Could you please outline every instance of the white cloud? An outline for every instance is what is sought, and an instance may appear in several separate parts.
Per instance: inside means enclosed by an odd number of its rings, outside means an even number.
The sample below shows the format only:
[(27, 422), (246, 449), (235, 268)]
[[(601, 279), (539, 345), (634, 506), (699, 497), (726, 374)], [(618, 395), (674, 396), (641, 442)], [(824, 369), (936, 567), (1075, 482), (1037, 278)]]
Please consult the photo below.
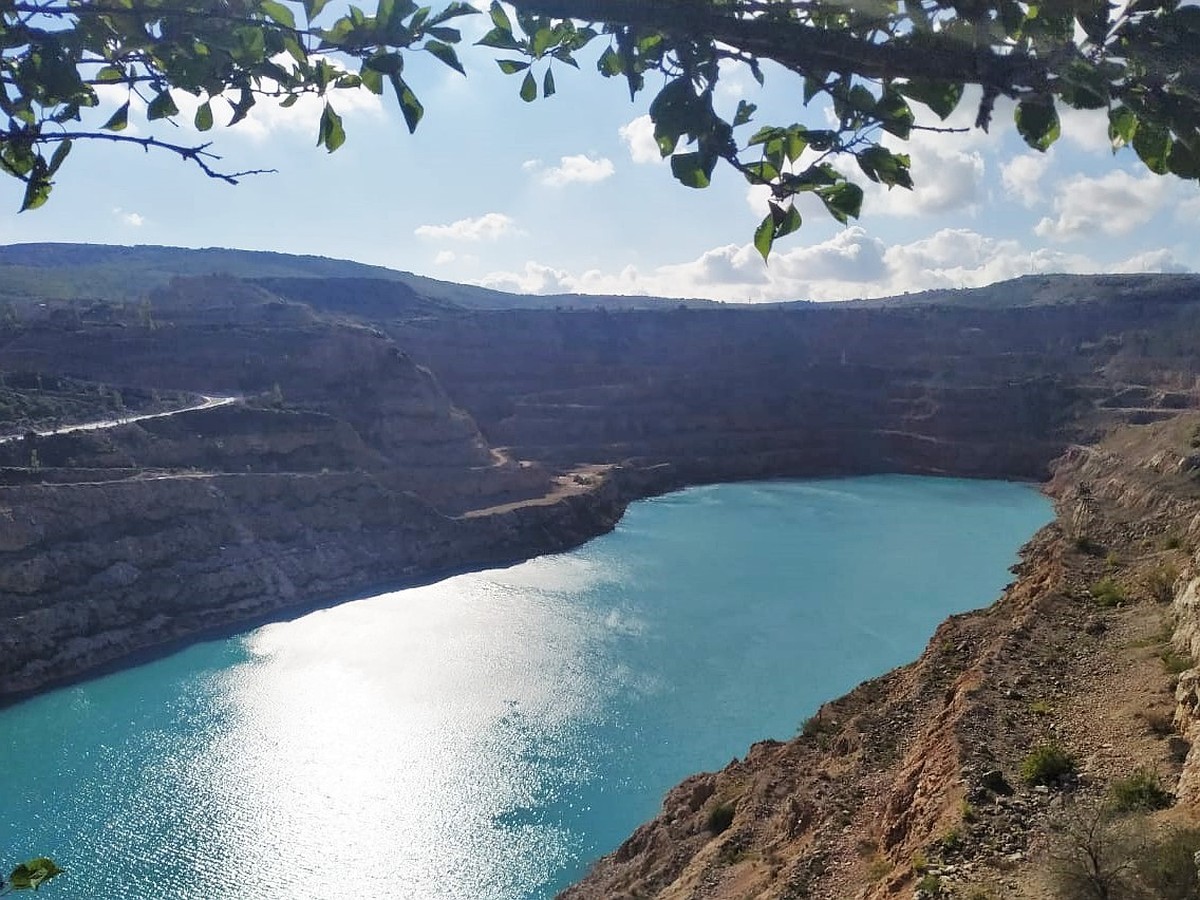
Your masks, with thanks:
[(1106, 110), (1078, 110), (1061, 104), (1058, 109), (1061, 131), (1061, 139), (1080, 149), (1094, 154), (1107, 155), (1111, 153), (1111, 146), (1108, 134), (1108, 122)]
[(1049, 153), (1028, 153), (1013, 158), (1007, 162), (1001, 164), (1002, 183), (1007, 191), (1026, 207), (1032, 208), (1045, 199), (1041, 187), (1041, 179), (1049, 168), (1051, 157)]
[(434, 265), (446, 265), (455, 261), (457, 257), (453, 251), (446, 250), (442, 250), (434, 257)]
[(612, 161), (606, 158), (593, 159), (585, 154), (562, 156), (559, 165), (544, 169), (540, 160), (528, 160), (523, 165), (524, 170), (535, 173), (542, 184), (552, 187), (560, 187), (575, 183), (595, 183), (611, 177), (616, 172)]
[(138, 213), (124, 210), (119, 207), (117, 207), (112, 210), (113, 215), (123, 224), (132, 227), (141, 227), (146, 221), (144, 217)]
[(521, 233), (512, 218), (502, 213), (491, 212), (475, 218), (465, 218), (446, 225), (421, 225), (415, 229), (414, 233), (417, 237), (436, 239), (464, 241), (494, 241), (506, 236), (517, 235)]
[(660, 164), (664, 161), (654, 137), (654, 127), (649, 115), (642, 115), (623, 125), (618, 130), (619, 135), (628, 147), (632, 159), (635, 163), (644, 164)]
[[(986, 166), (979, 148), (980, 140), (976, 132), (961, 135), (915, 131), (908, 142), (890, 138), (884, 143), (895, 152), (907, 153), (911, 160), (910, 169), (915, 188), (911, 191), (899, 187), (890, 189), (870, 183), (866, 185), (867, 195), (864, 207), (868, 213), (909, 217), (944, 213), (976, 207), (982, 200), (982, 187)], [(851, 177), (860, 178), (856, 172)]]
[(1101, 236), (1111, 237), (1129, 234), (1155, 216), (1162, 208), (1171, 187), (1169, 181), (1148, 172), (1138, 178), (1120, 169), (1098, 177), (1077, 175), (1059, 184), (1053, 203), (1055, 216), (1042, 218), (1033, 230), (1038, 236), (1058, 241), (1064, 241)]
[(477, 281), (481, 286), (517, 293), (534, 294), (567, 293), (574, 291), (575, 279), (571, 278), (567, 272), (531, 261), (526, 263), (523, 270), (519, 272), (500, 272), (492, 273)]
[(1183, 273), (1191, 271), (1188, 266), (1176, 260), (1171, 250), (1163, 248), (1143, 252), (1130, 257), (1109, 268), (1109, 271), (1116, 273)]
[[(692, 261), (642, 270), (630, 265), (617, 272), (587, 271), (579, 275), (531, 260), (518, 272), (493, 272), (480, 281), (486, 286), (533, 293), (578, 293), (648, 295), (667, 297), (703, 297), (738, 302), (756, 302), (801, 299), (825, 300), (885, 296), (926, 289), (974, 287), (1029, 273), (1097, 271), (1102, 268), (1086, 256), (1043, 249), (1030, 249), (1013, 240), (997, 240), (967, 229), (946, 229), (910, 243), (889, 246), (855, 225), (820, 243), (775, 250), (767, 266), (751, 245), (727, 245), (708, 250)], [(1128, 265), (1170, 264), (1170, 260), (1131, 260)]]

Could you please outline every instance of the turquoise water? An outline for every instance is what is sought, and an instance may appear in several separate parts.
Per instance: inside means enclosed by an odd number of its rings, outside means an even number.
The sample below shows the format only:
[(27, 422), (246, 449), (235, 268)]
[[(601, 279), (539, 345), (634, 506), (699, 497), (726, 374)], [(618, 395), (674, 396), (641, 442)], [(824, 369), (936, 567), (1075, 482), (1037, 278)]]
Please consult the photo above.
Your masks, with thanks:
[(634, 504), (616, 531), (573, 552), (352, 602), (187, 650), (0, 711), (0, 864), (47, 853), (70, 871), (44, 891), (56, 899), (319, 900), (526, 900), (549, 897), (656, 811), (664, 790), (694, 771), (719, 768), (763, 737), (788, 738), (820, 702), (917, 655), (945, 615), (992, 602), (1008, 579), (1017, 548), (1051, 517), (1050, 504), (1030, 487), (1004, 483), (882, 476), (847, 480), (720, 485), (693, 489)]

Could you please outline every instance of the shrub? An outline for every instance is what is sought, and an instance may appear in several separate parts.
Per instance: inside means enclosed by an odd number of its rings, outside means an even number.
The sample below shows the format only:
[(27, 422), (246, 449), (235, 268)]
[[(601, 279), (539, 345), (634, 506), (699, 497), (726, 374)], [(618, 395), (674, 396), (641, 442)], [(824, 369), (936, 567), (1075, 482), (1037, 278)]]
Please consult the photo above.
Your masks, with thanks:
[(1152, 844), (1139, 854), (1136, 866), (1141, 880), (1156, 900), (1193, 900), (1200, 895), (1200, 877), (1195, 860), (1196, 855), (1200, 850), (1200, 829), (1184, 829), (1169, 833), (1163, 839)]
[(1030, 712), (1035, 715), (1042, 716), (1048, 715), (1052, 712), (1052, 708), (1049, 702), (1041, 698), (1030, 703), (1029, 708)]
[(1105, 577), (1093, 584), (1090, 590), (1091, 595), (1097, 604), (1104, 608), (1110, 608), (1122, 605), (1127, 600), (1124, 591), (1118, 583), (1111, 577)]
[(1163, 810), (1173, 804), (1174, 796), (1163, 788), (1157, 774), (1147, 768), (1138, 768), (1128, 777), (1114, 781), (1110, 788), (1110, 797), (1115, 809), (1122, 812)]
[(1161, 603), (1169, 603), (1174, 597), (1174, 585), (1179, 575), (1178, 569), (1173, 565), (1166, 562), (1156, 567), (1147, 574), (1146, 581), (1147, 589), (1152, 599)]
[(706, 824), (707, 830), (714, 836), (721, 834), (731, 826), (735, 812), (735, 805), (729, 801), (719, 803), (711, 809), (707, 817)]
[(1058, 744), (1048, 743), (1034, 748), (1022, 762), (1020, 770), (1022, 780), (1031, 785), (1050, 785), (1063, 776), (1074, 773), (1077, 767), (1076, 761), (1072, 755)]
[(1193, 667), (1193, 661), (1188, 654), (1178, 652), (1173, 648), (1169, 646), (1162, 649), (1158, 655), (1166, 672), (1171, 675), (1178, 675)]
[(941, 896), (943, 892), (943, 888), (941, 880), (938, 876), (930, 874), (925, 874), (918, 882), (916, 886), (917, 890), (933, 896)]

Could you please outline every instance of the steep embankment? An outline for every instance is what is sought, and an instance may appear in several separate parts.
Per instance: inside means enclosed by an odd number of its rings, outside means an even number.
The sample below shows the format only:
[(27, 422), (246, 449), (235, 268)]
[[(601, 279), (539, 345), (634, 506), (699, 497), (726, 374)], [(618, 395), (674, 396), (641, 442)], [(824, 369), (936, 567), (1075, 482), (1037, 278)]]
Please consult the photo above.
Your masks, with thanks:
[[(1017, 580), (991, 609), (953, 617), (938, 629), (921, 658), (824, 706), (793, 741), (761, 743), (721, 772), (694, 776), (667, 795), (660, 816), (639, 830), (564, 898), (830, 898), (910, 896), (919, 884), (929, 897), (1032, 898), (1056, 897), (1054, 875), (1072, 858), (1052, 836), (1055, 829), (1089, 821), (1084, 811), (1140, 770), (1157, 774), (1164, 789), (1178, 792), (1180, 804), (1139, 826), (1148, 836), (1169, 825), (1200, 820), (1200, 751), (1193, 752), (1200, 673), (1187, 667), (1200, 629), (1196, 548), (1200, 543), (1200, 487), (1194, 443), (1199, 420), (1191, 414), (1173, 423), (1120, 429), (1096, 447), (1075, 447), (1058, 462), (1051, 486), (1059, 516), (1024, 549)], [(1026, 779), (1032, 747), (1059, 747), (1076, 762), (1077, 772), (1034, 785)], [(1103, 864), (1132, 874), (1137, 858), (1111, 856)]]

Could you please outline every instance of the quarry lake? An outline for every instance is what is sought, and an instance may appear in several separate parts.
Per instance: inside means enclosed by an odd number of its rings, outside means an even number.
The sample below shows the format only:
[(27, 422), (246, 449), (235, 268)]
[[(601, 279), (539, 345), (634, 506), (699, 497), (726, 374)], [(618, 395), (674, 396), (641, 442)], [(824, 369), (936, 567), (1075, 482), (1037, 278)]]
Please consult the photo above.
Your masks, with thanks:
[(321, 900), (530, 900), (550, 897), (657, 811), (663, 792), (692, 772), (721, 767), (762, 737), (789, 738), (821, 702), (918, 655), (938, 622), (951, 613), (989, 604), (1009, 580), (1018, 547), (1051, 518), (1050, 503), (1031, 486), (999, 482), (876, 476), (841, 480), (750, 483), (696, 488), (633, 504), (616, 530), (572, 552), (347, 603), (230, 638), (200, 643), (161, 659), (53, 692), (0, 711), (0, 865), (46, 853), (69, 871), (44, 890), (54, 899)]

